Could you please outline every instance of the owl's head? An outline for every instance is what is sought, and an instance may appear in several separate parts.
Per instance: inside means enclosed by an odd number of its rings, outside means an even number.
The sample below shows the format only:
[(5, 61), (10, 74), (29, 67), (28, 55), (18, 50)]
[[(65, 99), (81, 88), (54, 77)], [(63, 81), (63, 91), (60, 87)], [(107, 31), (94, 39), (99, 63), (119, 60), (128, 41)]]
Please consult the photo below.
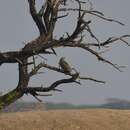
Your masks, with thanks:
[(60, 60), (60, 61), (64, 61), (65, 59), (65, 57), (61, 57)]

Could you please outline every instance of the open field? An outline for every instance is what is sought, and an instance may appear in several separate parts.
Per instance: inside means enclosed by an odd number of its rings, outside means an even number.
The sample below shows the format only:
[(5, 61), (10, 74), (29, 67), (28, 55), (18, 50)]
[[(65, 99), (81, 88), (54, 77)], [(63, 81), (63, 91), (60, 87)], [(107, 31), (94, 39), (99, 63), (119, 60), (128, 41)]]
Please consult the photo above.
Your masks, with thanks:
[(130, 130), (130, 110), (119, 110), (101, 109), (88, 109), (84, 110), (60, 110), (40, 111), (21, 112), (13, 113), (6, 113), (8, 114), (2, 113), (0, 115), (0, 130)]

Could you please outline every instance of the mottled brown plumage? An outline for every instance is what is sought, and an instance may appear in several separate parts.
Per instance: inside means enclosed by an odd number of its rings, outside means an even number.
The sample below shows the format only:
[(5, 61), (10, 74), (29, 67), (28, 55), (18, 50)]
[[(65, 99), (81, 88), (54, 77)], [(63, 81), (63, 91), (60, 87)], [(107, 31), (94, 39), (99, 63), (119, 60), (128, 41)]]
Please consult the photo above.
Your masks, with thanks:
[(59, 64), (62, 70), (63, 70), (67, 73), (70, 73), (72, 70), (71, 66), (65, 61), (65, 57), (61, 57), (60, 61), (59, 59)]

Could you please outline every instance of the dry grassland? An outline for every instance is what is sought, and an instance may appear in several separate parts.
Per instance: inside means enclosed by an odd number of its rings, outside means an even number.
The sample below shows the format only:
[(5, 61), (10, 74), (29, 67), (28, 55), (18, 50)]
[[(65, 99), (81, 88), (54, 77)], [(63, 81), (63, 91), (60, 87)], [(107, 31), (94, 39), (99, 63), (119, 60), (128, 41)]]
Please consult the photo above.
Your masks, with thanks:
[(24, 112), (10, 113), (5, 114), (3, 113), (0, 114), (0, 130), (130, 130), (130, 110), (119, 110), (99, 109), (87, 109), (85, 110), (65, 110), (37, 111)]

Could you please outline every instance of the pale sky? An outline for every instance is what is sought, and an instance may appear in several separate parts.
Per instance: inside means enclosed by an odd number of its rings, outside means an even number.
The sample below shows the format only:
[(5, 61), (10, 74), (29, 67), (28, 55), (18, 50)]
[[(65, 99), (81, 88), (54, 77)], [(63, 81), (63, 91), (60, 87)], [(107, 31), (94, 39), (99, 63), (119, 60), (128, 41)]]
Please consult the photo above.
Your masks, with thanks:
[[(53, 93), (53, 96), (47, 97), (42, 98), (44, 102), (48, 101), (55, 102), (65, 102), (77, 104), (96, 104), (103, 103), (106, 98), (112, 97), (130, 100), (130, 59), (129, 61), (130, 53), (130, 48), (120, 42), (112, 46), (110, 51), (104, 54), (106, 58), (120, 65), (125, 65), (128, 67), (124, 69), (124, 72), (119, 72), (113, 68), (111, 66), (101, 62), (98, 62), (96, 58), (87, 52), (75, 49), (65, 49), (61, 48), (57, 49), (57, 53), (60, 57), (52, 56), (48, 56), (48, 63), (56, 65), (58, 61), (61, 56), (65, 56), (68, 61), (81, 72), (82, 75), (87, 75), (92, 76), (98, 79), (105, 80), (107, 83), (103, 85), (89, 81), (81, 81), (82, 86), (77, 85), (73, 84), (61, 85), (63, 93)], [(38, 31), (29, 13), (27, 0), (1, 0), (0, 5), (0, 51), (17, 50), (23, 47), (23, 42), (27, 42), (33, 39), (38, 36)], [(106, 16), (114, 18), (123, 22), (126, 26), (123, 27), (115, 23), (106, 22), (100, 19), (94, 19), (92, 28), (95, 33), (99, 38), (101, 40), (107, 39), (107, 37), (124, 35), (125, 34), (130, 34), (130, 18), (129, 14), (130, 10), (129, 6), (130, 4), (130, 0), (92, 0), (95, 9), (103, 12)], [(17, 65), (9, 64), (3, 64), (0, 68), (0, 88), (2, 92), (8, 91), (16, 87), (18, 79)], [(37, 77), (32, 78), (31, 83), (30, 81), (30, 86), (39, 86), (42, 84), (46, 86), (56, 80), (64, 76), (57, 73), (52, 73), (52, 71), (49, 72), (45, 70), (45, 74)], [(57, 34), (61, 34), (61, 33), (66, 31), (73, 27), (74, 21), (72, 17), (72, 20), (63, 22), (60, 23), (58, 29), (56, 30)], [(31, 100), (34, 98), (30, 96), (24, 96), (24, 100)], [(130, 37), (128, 40), (130, 44)], [(41, 0), (38, 1), (41, 2)]]

